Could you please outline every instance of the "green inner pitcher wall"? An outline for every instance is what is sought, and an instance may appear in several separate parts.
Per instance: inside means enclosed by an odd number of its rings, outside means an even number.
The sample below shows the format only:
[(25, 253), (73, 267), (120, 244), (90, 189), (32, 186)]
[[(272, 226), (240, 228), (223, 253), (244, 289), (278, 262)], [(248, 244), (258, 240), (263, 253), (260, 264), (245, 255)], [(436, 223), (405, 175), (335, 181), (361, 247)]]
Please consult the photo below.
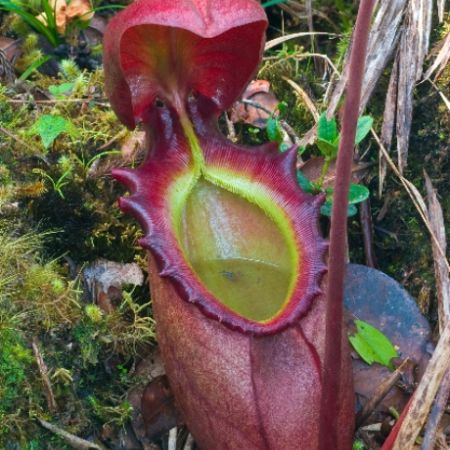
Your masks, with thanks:
[(271, 319), (282, 309), (288, 298), (295, 271), (292, 258), (292, 251), (284, 235), (274, 221), (258, 206), (239, 196), (200, 178), (187, 196), (179, 218), (180, 223), (177, 232), (180, 244), (189, 263), (207, 289), (223, 304), (238, 314), (248, 319), (263, 322)]

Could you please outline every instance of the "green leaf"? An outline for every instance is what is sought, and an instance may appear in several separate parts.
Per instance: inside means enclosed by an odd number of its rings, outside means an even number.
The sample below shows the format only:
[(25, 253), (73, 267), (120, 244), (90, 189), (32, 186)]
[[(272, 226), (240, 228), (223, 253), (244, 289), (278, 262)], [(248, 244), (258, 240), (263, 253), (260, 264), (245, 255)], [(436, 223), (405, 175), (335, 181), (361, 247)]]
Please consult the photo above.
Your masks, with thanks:
[(279, 122), (276, 118), (270, 117), (272, 118), (267, 119), (266, 126), (266, 132), (268, 137), (270, 141), (274, 141), (280, 143), (284, 142), (283, 141), (283, 135)]
[(45, 114), (40, 117), (33, 127), (32, 132), (39, 134), (42, 140), (44, 146), (47, 150), (59, 135), (65, 132), (71, 133), (73, 131), (72, 124), (67, 120), (61, 116), (55, 115), (51, 115)]
[(350, 342), (355, 350), (364, 361), (370, 365), (375, 362), (385, 366), (393, 370), (393, 366), (391, 362), (392, 359), (398, 356), (397, 352), (390, 340), (379, 330), (366, 322), (359, 320), (355, 320), (357, 331), (355, 335), (349, 337)]
[(285, 101), (281, 101), (277, 106), (277, 108), (280, 114), (280, 116), (282, 116), (286, 115), (287, 111), (288, 105)]
[[(327, 200), (322, 206), (320, 210), (321, 214), (327, 217), (331, 217), (332, 213), (332, 202), (331, 200)], [(354, 216), (357, 212), (357, 209), (354, 204), (349, 204), (347, 210), (347, 216), (350, 217)]]
[(373, 123), (373, 121), (372, 117), (368, 116), (362, 116), (358, 118), (356, 134), (355, 139), (355, 143), (356, 145), (360, 143), (367, 135), (370, 131), (372, 127)]
[(60, 41), (58, 33), (54, 30), (40, 22), (34, 15), (27, 12), (22, 5), (16, 4), (9, 0), (0, 0), (0, 10), (4, 10), (9, 12), (13, 12), (20, 16), (25, 22), (40, 34), (46, 37), (46, 38), (53, 47), (56, 47)]
[(67, 93), (68, 93), (72, 90), (74, 86), (74, 82), (67, 82), (57, 85), (50, 85), (48, 88), (50, 93), (56, 97), (60, 97)]
[(328, 120), (325, 112), (320, 115), (318, 122), (317, 136), (319, 140), (320, 139), (329, 143), (334, 143), (338, 137), (336, 120), (333, 118)]
[(367, 187), (357, 184), (351, 184), (349, 190), (349, 203), (351, 204), (355, 204), (360, 203), (364, 201), (369, 197), (370, 193)]
[(301, 170), (297, 170), (297, 182), (304, 192), (311, 193), (315, 192), (314, 186), (309, 179), (305, 176)]
[(322, 155), (326, 157), (327, 158), (333, 159), (336, 157), (338, 150), (338, 146), (332, 143), (317, 137), (316, 144), (320, 151)]
[(35, 71), (41, 66), (51, 59), (51, 55), (45, 55), (40, 58), (36, 60), (29, 66), (27, 68), (24, 72), (20, 75), (19, 80), (23, 81), (25, 80)]

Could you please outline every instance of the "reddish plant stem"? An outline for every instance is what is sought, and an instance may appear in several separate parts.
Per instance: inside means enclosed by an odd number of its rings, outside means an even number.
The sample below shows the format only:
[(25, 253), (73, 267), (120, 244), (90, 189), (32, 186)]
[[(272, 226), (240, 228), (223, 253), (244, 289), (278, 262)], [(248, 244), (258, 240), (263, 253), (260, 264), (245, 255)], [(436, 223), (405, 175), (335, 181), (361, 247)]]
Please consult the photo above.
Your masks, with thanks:
[(321, 403), (319, 446), (319, 450), (327, 450), (334, 449), (337, 441), (338, 429), (336, 418), (339, 405), (341, 358), (341, 341), (343, 322), (343, 301), (344, 281), (346, 266), (346, 245), (348, 195), (351, 176), (351, 168), (362, 86), (371, 18), (375, 0), (361, 0), (357, 18), (352, 46), (346, 98), (343, 115), (342, 135), (337, 160), (336, 180), (331, 223), (328, 274), (325, 339), (325, 349), (323, 383)]

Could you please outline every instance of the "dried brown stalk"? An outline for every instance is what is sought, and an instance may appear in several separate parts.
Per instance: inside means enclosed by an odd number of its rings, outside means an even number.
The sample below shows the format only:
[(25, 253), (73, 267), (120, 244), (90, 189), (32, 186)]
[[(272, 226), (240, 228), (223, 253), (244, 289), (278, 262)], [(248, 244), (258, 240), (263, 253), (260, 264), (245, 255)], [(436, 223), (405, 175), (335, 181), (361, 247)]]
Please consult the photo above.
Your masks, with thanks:
[[(437, 247), (436, 243), (432, 241), (432, 246), (436, 283), (438, 303), (439, 326), (441, 333), (445, 325), (450, 319), (450, 282), (449, 271), (447, 270), (446, 261)], [(445, 252), (447, 247), (444, 218), (442, 209), (428, 174), (425, 171), (425, 182), (428, 198), (428, 218), (435, 235), (443, 252)]]
[(42, 355), (39, 349), (39, 344), (38, 340), (35, 336), (32, 341), (32, 347), (37, 363), (38, 367), (44, 386), (44, 391), (46, 398), (49, 411), (53, 414), (58, 410), (57, 404), (54, 395), (51, 383), (48, 376), (48, 369), (46, 365)]
[[(394, 63), (389, 82), (385, 103), (381, 133), (381, 140), (388, 151), (390, 149), (392, 142), (395, 124), (398, 82), (398, 64), (397, 57)], [(384, 183), (387, 172), (387, 162), (381, 151), (379, 153), (379, 195), (381, 198)]]
[(447, 322), (432, 357), (420, 382), (412, 398), (411, 406), (400, 427), (400, 429), (392, 450), (401, 450), (412, 449), (417, 438), (427, 418), (432, 404), (443, 378), (450, 366), (450, 322)]
[(421, 450), (434, 450), (440, 422), (445, 410), (449, 396), (450, 390), (450, 371), (447, 371), (437, 393), (427, 424), (425, 428), (424, 438), (422, 443)]
[[(435, 272), (438, 303), (439, 327), (442, 333), (446, 323), (450, 323), (450, 280), (449, 273), (446, 266), (446, 261), (439, 251), (435, 242), (432, 242), (432, 247)], [(445, 411), (450, 391), (450, 370), (448, 370), (440, 386), (425, 429), (424, 439), (422, 445), (421, 450), (433, 450), (440, 421)], [(445, 226), (442, 209), (428, 174), (424, 172), (428, 201), (428, 217), (432, 228), (443, 251), (445, 252), (447, 245), (445, 231)]]

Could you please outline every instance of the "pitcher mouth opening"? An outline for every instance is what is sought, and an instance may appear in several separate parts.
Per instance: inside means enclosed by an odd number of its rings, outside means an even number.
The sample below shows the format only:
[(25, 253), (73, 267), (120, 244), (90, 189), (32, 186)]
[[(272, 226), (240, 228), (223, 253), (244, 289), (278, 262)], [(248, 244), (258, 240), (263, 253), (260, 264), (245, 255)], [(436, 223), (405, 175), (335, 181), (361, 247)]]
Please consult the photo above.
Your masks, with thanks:
[[(295, 246), (295, 242), (286, 222), (283, 228), (278, 225), (279, 221), (286, 221), (281, 210), (267, 199), (256, 199), (252, 202), (240, 195), (236, 191), (232, 192), (209, 181), (204, 177), (200, 177), (185, 198), (185, 203), (174, 214), (173, 224), (179, 244), (186, 260), (199, 281), (221, 306), (246, 319), (263, 324), (273, 320), (285, 307), (295, 286), (296, 275), (299, 268), (299, 256)], [(261, 209), (260, 204), (270, 207), (271, 213)], [(179, 192), (180, 188), (175, 185), (173, 189)]]

